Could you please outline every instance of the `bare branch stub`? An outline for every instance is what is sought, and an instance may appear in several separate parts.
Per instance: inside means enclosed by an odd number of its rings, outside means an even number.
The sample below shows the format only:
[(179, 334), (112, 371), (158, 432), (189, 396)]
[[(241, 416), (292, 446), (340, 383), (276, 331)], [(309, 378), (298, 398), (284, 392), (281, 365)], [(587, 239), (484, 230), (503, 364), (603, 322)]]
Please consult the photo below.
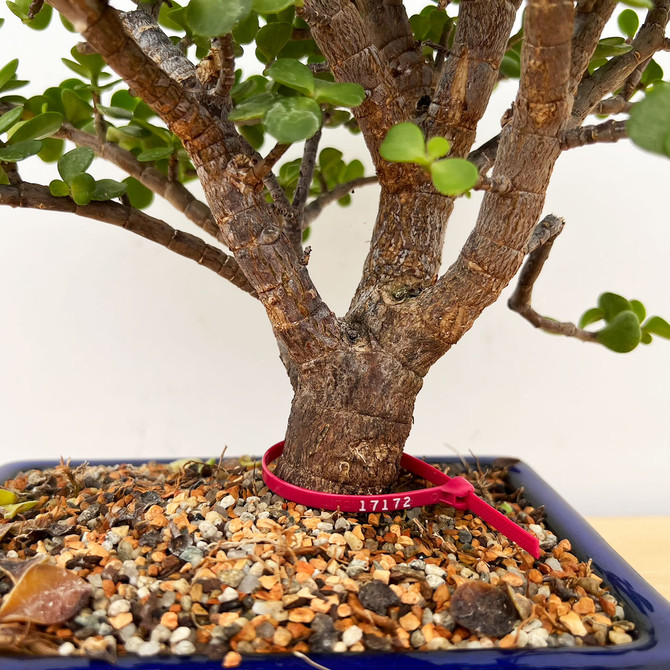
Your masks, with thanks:
[(538, 225), (528, 245), (529, 255), (520, 273), (516, 288), (508, 302), (510, 309), (518, 313), (535, 327), (553, 334), (558, 334), (590, 342), (596, 341), (596, 334), (579, 328), (571, 322), (561, 322), (539, 314), (532, 306), (532, 293), (535, 283), (540, 275), (544, 265), (550, 254), (554, 241), (564, 227), (564, 220), (549, 214)]
[(613, 143), (628, 137), (626, 121), (619, 121), (610, 120), (596, 125), (584, 126), (570, 130), (562, 134), (560, 138), (561, 146), (562, 151), (588, 145), (599, 143)]

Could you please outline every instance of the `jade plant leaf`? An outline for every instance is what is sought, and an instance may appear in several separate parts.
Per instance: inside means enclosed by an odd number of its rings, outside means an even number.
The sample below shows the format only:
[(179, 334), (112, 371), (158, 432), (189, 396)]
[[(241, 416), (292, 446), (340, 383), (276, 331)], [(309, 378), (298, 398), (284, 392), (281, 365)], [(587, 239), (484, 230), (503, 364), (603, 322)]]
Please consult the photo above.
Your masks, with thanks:
[(50, 136), (59, 130), (64, 120), (62, 115), (57, 112), (45, 112), (32, 118), (20, 125), (8, 140), (9, 144), (15, 144), (29, 140), (39, 140)]
[(13, 162), (18, 162), (36, 154), (42, 149), (42, 143), (38, 140), (29, 140), (0, 148), (0, 161)]
[(14, 587), (3, 599), (0, 609), (0, 622), (22, 621), (43, 625), (49, 625), (64, 622), (76, 615), (90, 598), (91, 586), (73, 572), (47, 562), (40, 562), (34, 564), (20, 576)]
[(126, 193), (127, 188), (126, 184), (110, 179), (102, 179), (95, 182), (91, 195), (91, 200), (100, 201), (106, 201), (113, 198), (117, 198)]
[(252, 0), (192, 0), (186, 10), (186, 19), (189, 26), (194, 33), (206, 37), (214, 37), (228, 33), (241, 21), (248, 15), (252, 7)]
[(280, 142), (288, 144), (309, 138), (316, 133), (320, 126), (322, 118), (320, 107), (314, 100), (301, 97), (285, 98), (276, 103), (269, 109), (264, 118), (265, 127), (270, 134)]
[(644, 332), (662, 337), (670, 340), (670, 324), (664, 319), (657, 316), (652, 316), (641, 326)]
[(642, 335), (638, 318), (632, 310), (628, 309), (620, 312), (601, 330), (597, 332), (596, 337), (597, 341), (613, 351), (619, 353), (626, 353), (631, 351), (637, 347), (641, 340)]
[(11, 110), (0, 116), (0, 133), (3, 133), (12, 127), (21, 117), (23, 111), (23, 107), (16, 107)]
[(283, 58), (276, 61), (267, 69), (266, 74), (278, 83), (282, 84), (302, 93), (310, 95), (314, 93), (315, 85), (314, 76), (307, 66), (294, 59), (287, 59)]
[(338, 106), (349, 107), (355, 107), (361, 104), (365, 98), (365, 90), (359, 84), (351, 83), (337, 83), (316, 79), (314, 82), (314, 96), (318, 103), (327, 103)]
[(423, 134), (421, 130), (416, 124), (405, 122), (393, 126), (389, 131), (379, 150), (382, 157), (388, 161), (417, 163), (423, 165), (430, 164), (426, 154), (425, 143)]
[(266, 13), (277, 13), (294, 4), (295, 0), (253, 0), (253, 9), (258, 12), (265, 14)]
[(665, 83), (658, 83), (647, 93), (645, 98), (632, 106), (627, 126), (629, 134), (635, 144), (648, 151), (670, 157), (670, 85)]
[(68, 152), (61, 157), (58, 162), (58, 170), (60, 175), (65, 182), (69, 184), (74, 177), (85, 172), (91, 164), (95, 155), (92, 149), (84, 147), (78, 147)]
[(479, 173), (477, 167), (472, 163), (464, 159), (458, 158), (450, 158), (432, 163), (430, 169), (433, 182), (438, 191), (449, 196), (453, 196), (461, 194), (469, 190), (474, 187), (479, 179)]

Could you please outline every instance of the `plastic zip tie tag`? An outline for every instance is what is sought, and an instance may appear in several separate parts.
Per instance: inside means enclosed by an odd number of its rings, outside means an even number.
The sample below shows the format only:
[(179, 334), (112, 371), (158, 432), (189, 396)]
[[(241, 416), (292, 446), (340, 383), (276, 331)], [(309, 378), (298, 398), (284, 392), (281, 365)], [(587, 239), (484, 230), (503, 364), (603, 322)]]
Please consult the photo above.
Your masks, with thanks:
[(392, 512), (427, 505), (442, 503), (461, 510), (468, 509), (529, 553), (536, 559), (540, 556), (539, 542), (537, 538), (477, 496), (471, 483), (462, 477), (451, 477), (421, 460), (407, 454), (402, 455), (401, 466), (410, 472), (432, 483), (433, 487), (397, 493), (374, 495), (341, 495), (310, 490), (285, 482), (269, 470), (269, 465), (281, 455), (284, 443), (280, 442), (266, 451), (262, 461), (263, 478), (268, 487), (275, 493), (289, 500), (309, 507), (353, 513)]

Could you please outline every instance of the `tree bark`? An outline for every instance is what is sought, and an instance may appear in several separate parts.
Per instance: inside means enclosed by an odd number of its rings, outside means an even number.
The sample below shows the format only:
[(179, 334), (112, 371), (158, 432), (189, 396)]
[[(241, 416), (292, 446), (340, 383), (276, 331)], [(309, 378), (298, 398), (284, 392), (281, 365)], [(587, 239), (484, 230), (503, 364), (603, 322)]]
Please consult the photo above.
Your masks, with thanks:
[(415, 399), (422, 385), (422, 379), (368, 339), (364, 337), (300, 369), (285, 440), (285, 449), (277, 469), (278, 476), (305, 488), (347, 494), (374, 494), (389, 487), (397, 478), (400, 458), (411, 427)]

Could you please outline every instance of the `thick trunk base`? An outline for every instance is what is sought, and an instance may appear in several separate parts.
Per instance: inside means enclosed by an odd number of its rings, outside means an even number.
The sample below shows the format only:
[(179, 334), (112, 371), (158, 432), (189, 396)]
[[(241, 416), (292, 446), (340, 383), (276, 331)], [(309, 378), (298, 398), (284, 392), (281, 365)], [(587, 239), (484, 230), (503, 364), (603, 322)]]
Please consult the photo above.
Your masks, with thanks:
[(291, 410), (283, 455), (278, 464), (277, 474), (287, 481), (308, 489), (346, 494), (374, 494), (385, 490), (396, 480), (403, 448), (410, 431), (415, 400), (423, 380), (384, 352), (360, 351), (352, 348), (313, 362), (308, 370), (303, 369), (300, 374)]

